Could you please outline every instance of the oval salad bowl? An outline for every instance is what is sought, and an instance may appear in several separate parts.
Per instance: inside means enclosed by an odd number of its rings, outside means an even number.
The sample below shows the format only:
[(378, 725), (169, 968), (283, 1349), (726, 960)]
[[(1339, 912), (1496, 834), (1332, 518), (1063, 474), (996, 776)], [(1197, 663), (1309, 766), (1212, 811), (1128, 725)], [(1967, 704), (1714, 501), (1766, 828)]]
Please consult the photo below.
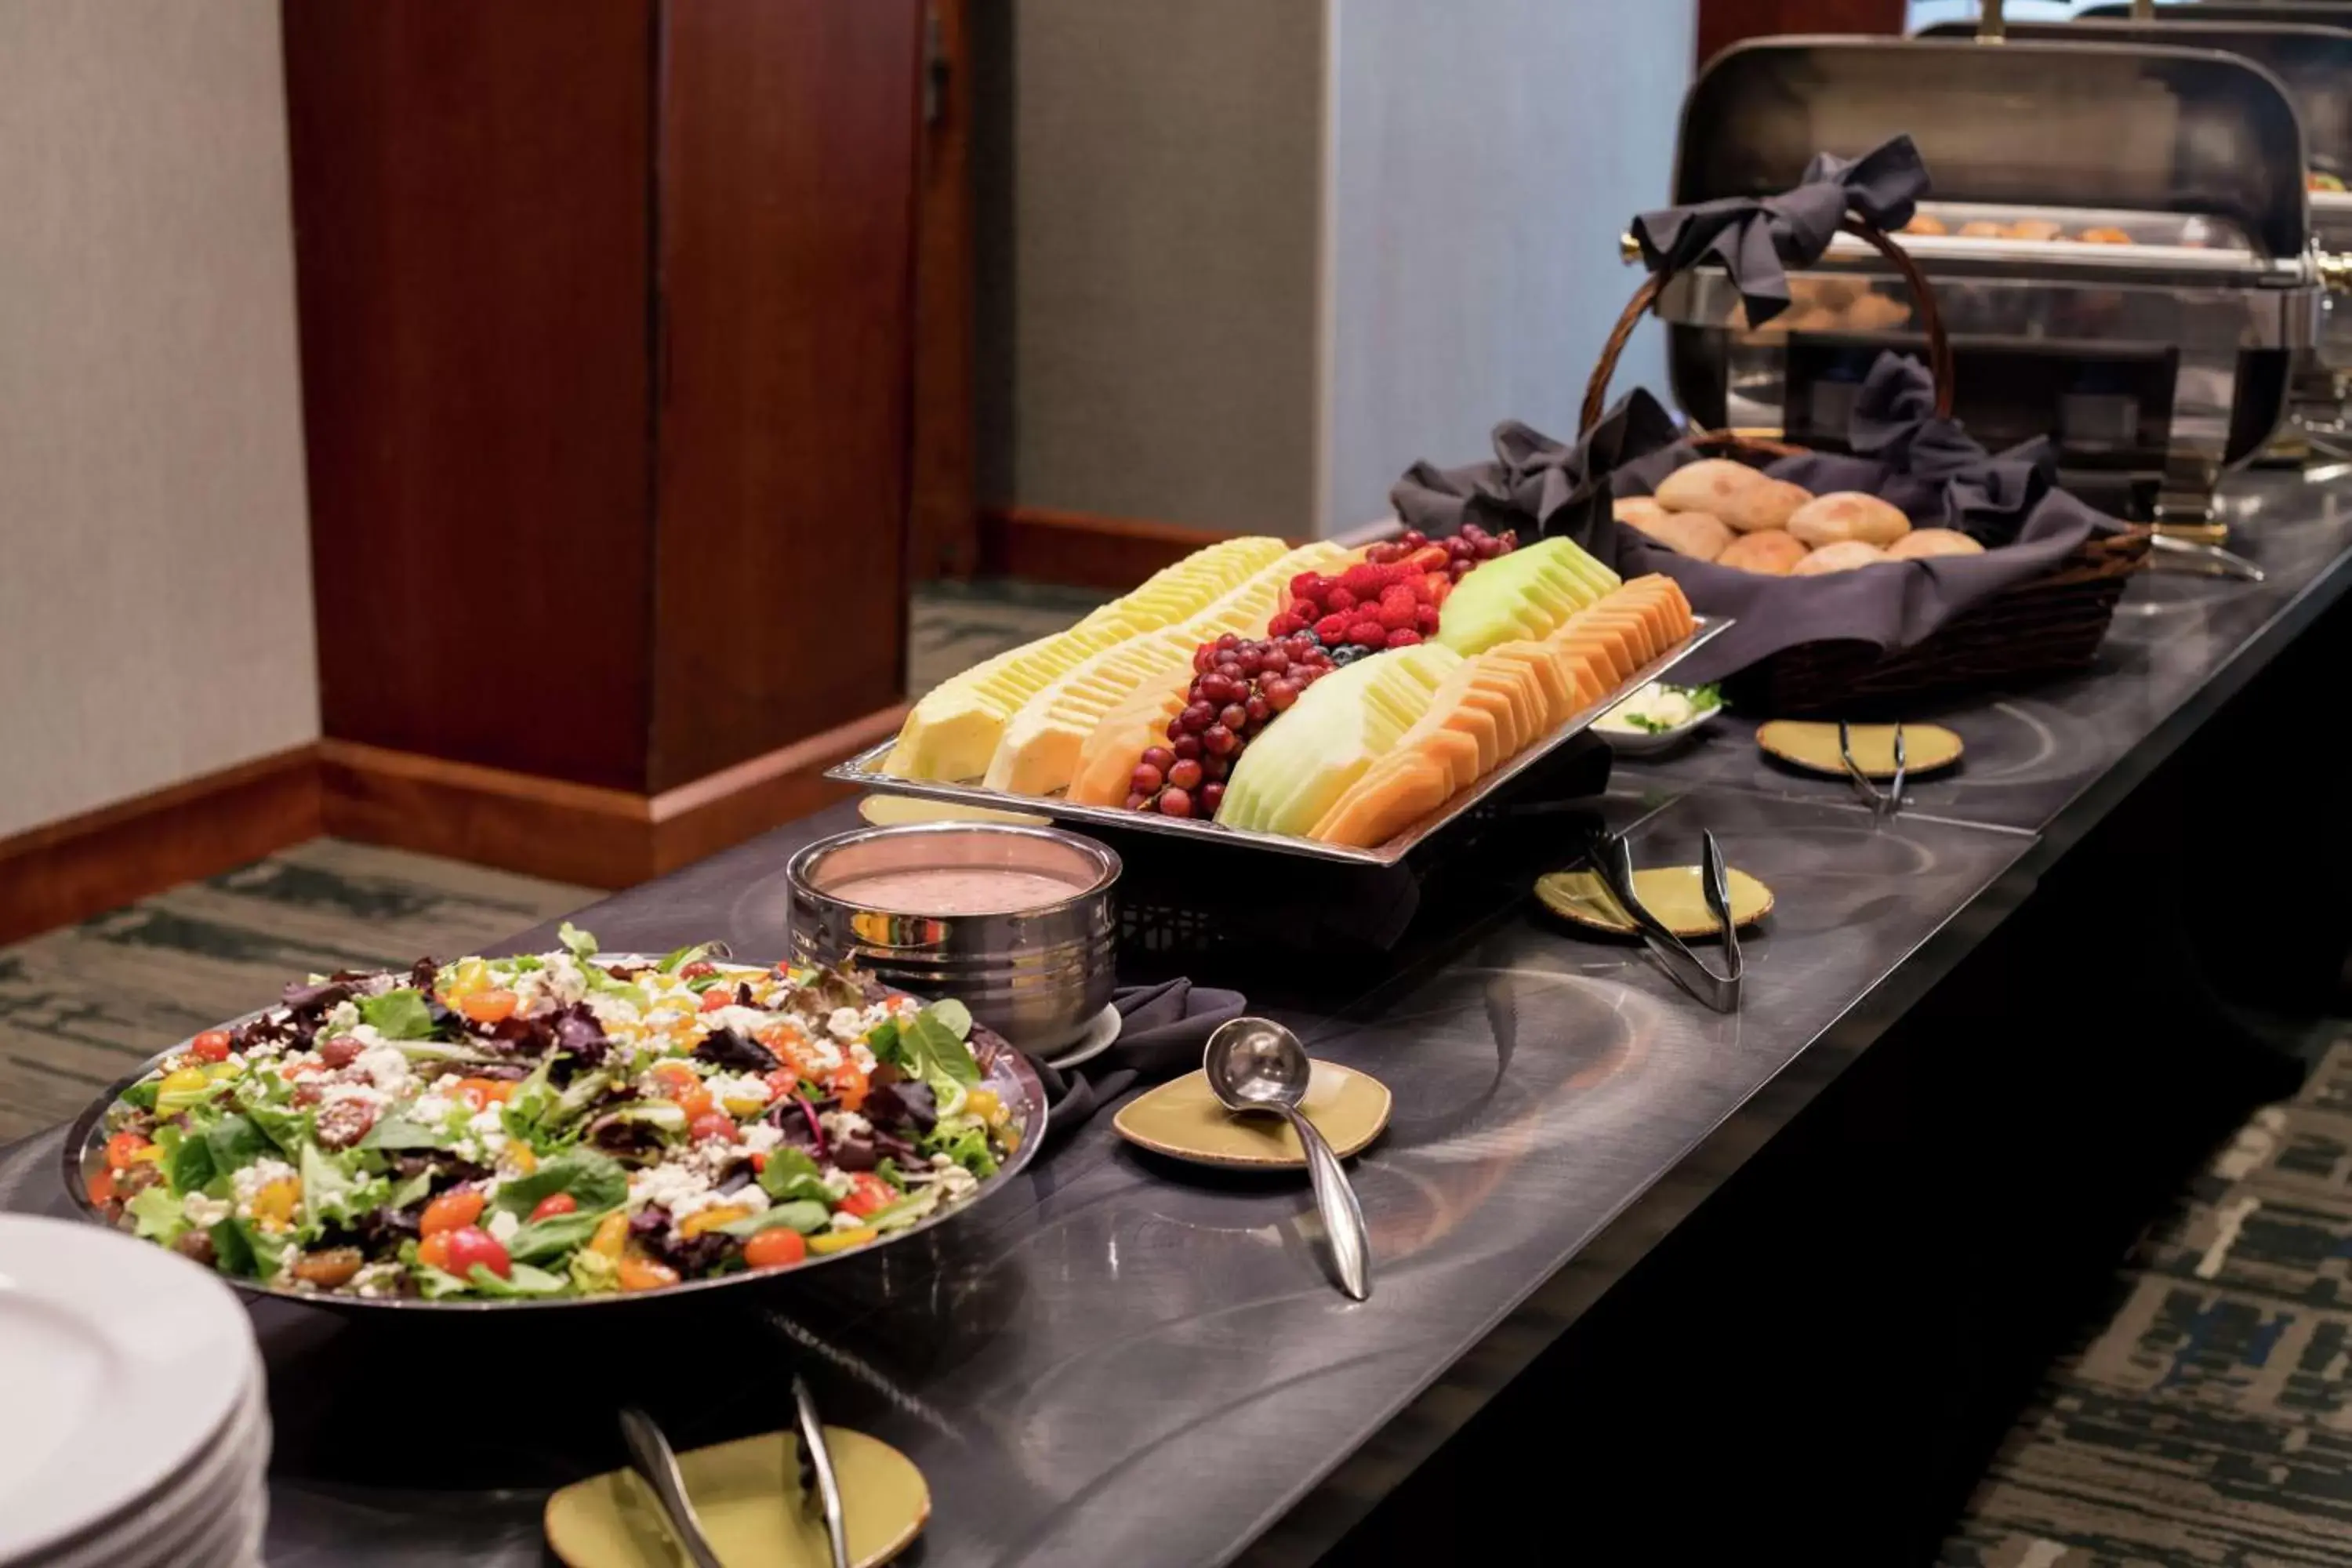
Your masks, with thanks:
[(63, 1148), (66, 1188), (82, 1216), (210, 1263), (239, 1291), (356, 1312), (484, 1313), (659, 1302), (766, 1281), (894, 1246), (954, 1219), (1010, 1183), (1032, 1158), (1046, 1127), (1046, 1094), (1030, 1061), (951, 1002), (930, 1004), (845, 970), (746, 965), (713, 944), (663, 955), (597, 955), (593, 939), (566, 926), (563, 952), (331, 977), (289, 985), (285, 1001), (184, 1041), (102, 1092), (74, 1122)]

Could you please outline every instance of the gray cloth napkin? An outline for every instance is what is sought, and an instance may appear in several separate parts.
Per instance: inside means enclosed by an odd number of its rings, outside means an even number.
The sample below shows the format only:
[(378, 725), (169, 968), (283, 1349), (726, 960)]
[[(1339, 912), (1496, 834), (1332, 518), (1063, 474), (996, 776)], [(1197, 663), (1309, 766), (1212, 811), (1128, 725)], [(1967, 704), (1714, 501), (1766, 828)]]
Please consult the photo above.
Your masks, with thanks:
[(1209, 1036), (1221, 1025), (1244, 1013), (1247, 1000), (1240, 993), (1196, 986), (1188, 979), (1177, 978), (1156, 984), (1122, 987), (1113, 996), (1123, 1023), (1118, 1041), (1102, 1054), (1065, 1072), (1031, 1058), (1046, 1089), (1051, 1114), (1046, 1134), (1049, 1148), (1064, 1140), (1098, 1110), (1141, 1082), (1163, 1080), (1199, 1068)]

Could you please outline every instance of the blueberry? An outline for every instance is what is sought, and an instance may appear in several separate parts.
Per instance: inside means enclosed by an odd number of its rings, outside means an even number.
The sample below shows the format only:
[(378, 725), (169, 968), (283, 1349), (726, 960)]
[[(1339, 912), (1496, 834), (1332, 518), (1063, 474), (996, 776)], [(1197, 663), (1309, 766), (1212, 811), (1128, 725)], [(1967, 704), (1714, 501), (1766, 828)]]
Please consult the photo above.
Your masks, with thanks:
[(1334, 666), (1342, 667), (1351, 664), (1362, 657), (1367, 650), (1357, 645), (1348, 644), (1333, 649), (1330, 657)]

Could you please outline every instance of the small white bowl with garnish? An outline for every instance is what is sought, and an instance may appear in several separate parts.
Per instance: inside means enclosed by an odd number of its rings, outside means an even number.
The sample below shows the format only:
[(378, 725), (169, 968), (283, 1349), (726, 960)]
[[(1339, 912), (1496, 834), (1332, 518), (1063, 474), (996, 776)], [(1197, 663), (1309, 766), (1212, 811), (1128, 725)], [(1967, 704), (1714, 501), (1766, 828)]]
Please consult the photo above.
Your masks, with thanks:
[(1717, 686), (1681, 687), (1653, 681), (1592, 722), (1591, 728), (1622, 755), (1636, 756), (1660, 753), (1675, 748), (1701, 730), (1721, 709), (1722, 701)]

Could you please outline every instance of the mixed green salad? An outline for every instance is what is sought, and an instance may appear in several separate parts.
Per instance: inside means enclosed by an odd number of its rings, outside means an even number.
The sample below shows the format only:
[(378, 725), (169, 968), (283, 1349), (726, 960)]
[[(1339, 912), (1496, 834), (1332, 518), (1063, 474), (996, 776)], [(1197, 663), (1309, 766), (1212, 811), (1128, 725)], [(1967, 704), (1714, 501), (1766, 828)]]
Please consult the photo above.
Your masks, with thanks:
[(850, 970), (739, 966), (706, 944), (650, 960), (597, 959), (595, 939), (565, 924), (560, 951), (530, 956), (418, 963), (405, 973), (341, 973), (288, 986), (282, 1004), (238, 1025), (201, 1034), (123, 1094), (107, 1114), (104, 1163), (89, 1194), (120, 1226), (237, 1277), (290, 1289), (361, 1297), (531, 1298), (650, 1290), (737, 1270), (777, 1268), (866, 1245), (967, 1198), (1018, 1146), (1025, 1130), (982, 1079), (968, 1011), (951, 1000), (923, 1005)]

